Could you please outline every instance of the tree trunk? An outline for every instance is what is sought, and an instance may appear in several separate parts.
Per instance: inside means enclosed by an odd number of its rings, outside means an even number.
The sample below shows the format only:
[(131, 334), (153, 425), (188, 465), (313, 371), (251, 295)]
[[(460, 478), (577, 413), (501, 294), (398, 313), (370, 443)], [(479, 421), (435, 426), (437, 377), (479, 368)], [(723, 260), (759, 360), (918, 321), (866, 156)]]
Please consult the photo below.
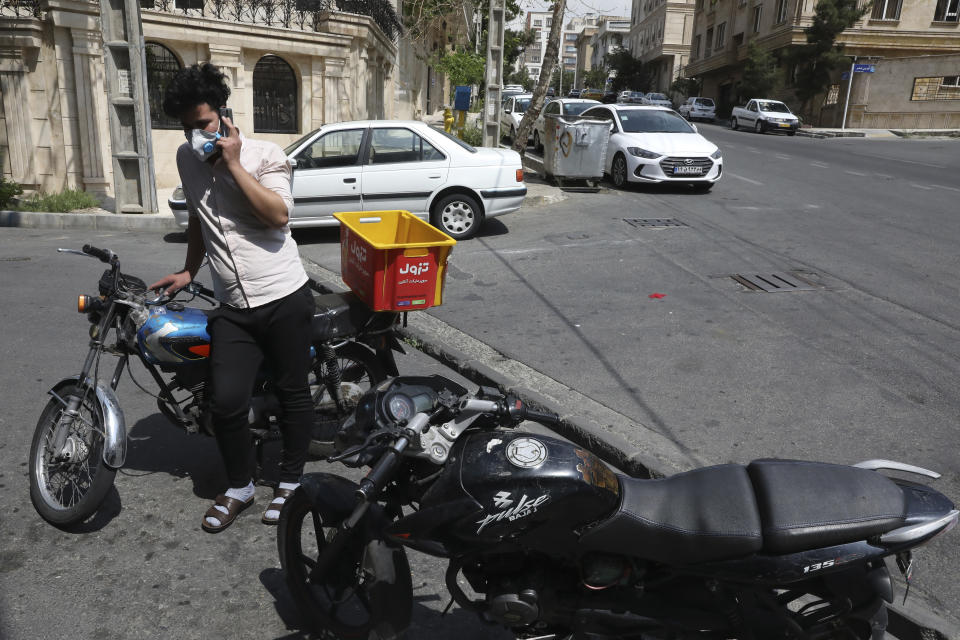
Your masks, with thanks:
[(554, 67), (557, 61), (562, 35), (562, 22), (565, 10), (566, 0), (556, 0), (553, 6), (553, 15), (551, 29), (538, 81), (533, 91), (531, 102), (520, 123), (511, 147), (523, 156), (526, 150), (528, 136), (543, 107), (546, 92), (551, 80)]

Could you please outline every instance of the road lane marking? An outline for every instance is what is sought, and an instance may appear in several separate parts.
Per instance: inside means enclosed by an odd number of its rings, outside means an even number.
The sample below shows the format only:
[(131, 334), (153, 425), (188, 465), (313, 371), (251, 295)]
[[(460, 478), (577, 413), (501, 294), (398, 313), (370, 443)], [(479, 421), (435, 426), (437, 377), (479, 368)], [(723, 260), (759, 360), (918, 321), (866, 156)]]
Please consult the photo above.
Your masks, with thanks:
[(849, 170), (845, 170), (844, 173), (857, 176), (864, 177), (868, 176), (869, 174), (856, 171)]
[(876, 176), (886, 179), (891, 179), (894, 177), (891, 175), (887, 174), (877, 173)]
[(775, 156), (779, 159), (784, 160), (791, 160), (792, 158), (791, 156), (782, 154), (778, 154)]
[(925, 190), (932, 190), (932, 187), (922, 185), (914, 183), (910, 183), (910, 185), (908, 186)]
[(935, 184), (930, 186), (932, 186), (932, 187), (949, 190), (957, 192), (960, 192), (960, 189), (953, 187), (941, 185), (937, 185)]
[(726, 175), (735, 178), (739, 179), (757, 186), (763, 186), (763, 183), (752, 179), (737, 175), (733, 173), (727, 172)]
[(829, 168), (829, 165), (825, 163), (821, 163), (816, 161), (813, 161), (809, 163), (812, 164), (810, 165), (820, 168)]
[(948, 168), (944, 165), (941, 165), (916, 161), (908, 160), (900, 158), (895, 158), (872, 154), (853, 153), (852, 155), (855, 155), (863, 157), (882, 159), (897, 163), (902, 163), (913, 164), (935, 168), (944, 169)]

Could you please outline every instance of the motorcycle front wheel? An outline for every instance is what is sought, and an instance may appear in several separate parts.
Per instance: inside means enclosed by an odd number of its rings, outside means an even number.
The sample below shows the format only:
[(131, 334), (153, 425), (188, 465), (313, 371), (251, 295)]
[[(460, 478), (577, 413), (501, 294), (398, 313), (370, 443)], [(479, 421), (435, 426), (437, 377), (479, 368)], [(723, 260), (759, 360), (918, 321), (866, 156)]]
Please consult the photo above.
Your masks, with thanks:
[(341, 377), (340, 391), (344, 406), (343, 410), (339, 409), (324, 382), (324, 363), (318, 359), (309, 378), (310, 390), (314, 406), (315, 416), (314, 435), (309, 446), (310, 455), (321, 457), (333, 454), (333, 436), (346, 419), (351, 414), (365, 392), (386, 379), (386, 372), (372, 351), (354, 342), (345, 342), (334, 350)]
[(278, 545), (281, 562), (291, 594), (308, 628), (323, 637), (330, 633), (342, 639), (386, 640), (399, 638), (409, 623), (412, 601), (412, 588), (409, 565), (402, 548), (391, 547), (384, 540), (372, 537), (362, 524), (353, 531), (353, 537), (338, 555), (334, 563), (321, 576), (316, 573), (317, 560), (341, 524), (341, 518), (324, 522), (301, 487), (288, 499), (281, 513), (278, 530)]
[(58, 389), (58, 397), (67, 402), (72, 398), (82, 398), (78, 414), (69, 424), (65, 448), (59, 452), (52, 451), (54, 434), (66, 407), (57, 397), (52, 397), (42, 412), (32, 440), (29, 462), (30, 498), (39, 515), (52, 525), (63, 528), (82, 522), (95, 513), (102, 503), (113, 483), (116, 470), (107, 466), (103, 460), (104, 430), (102, 413), (94, 391), (74, 383)]

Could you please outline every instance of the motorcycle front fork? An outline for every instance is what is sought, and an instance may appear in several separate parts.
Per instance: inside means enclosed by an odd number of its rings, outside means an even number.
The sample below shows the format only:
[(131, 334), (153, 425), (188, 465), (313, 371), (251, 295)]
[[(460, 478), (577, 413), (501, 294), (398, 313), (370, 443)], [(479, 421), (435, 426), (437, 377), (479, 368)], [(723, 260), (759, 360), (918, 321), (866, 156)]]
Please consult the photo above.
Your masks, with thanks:
[[(49, 393), (65, 406), (55, 429), (51, 448), (56, 459), (67, 459), (70, 455), (72, 448), (68, 441), (69, 429), (80, 416), (80, 408), (90, 392), (96, 393), (97, 380), (89, 380), (89, 374), (97, 362), (104, 348), (104, 337), (115, 317), (112, 307), (97, 326), (97, 334), (91, 338), (90, 347), (79, 376), (78, 385), (84, 391), (80, 396), (72, 395), (67, 398), (63, 398), (57, 395), (52, 389)], [(121, 374), (128, 361), (128, 355), (123, 355), (119, 359), (111, 379), (111, 388), (116, 389)]]

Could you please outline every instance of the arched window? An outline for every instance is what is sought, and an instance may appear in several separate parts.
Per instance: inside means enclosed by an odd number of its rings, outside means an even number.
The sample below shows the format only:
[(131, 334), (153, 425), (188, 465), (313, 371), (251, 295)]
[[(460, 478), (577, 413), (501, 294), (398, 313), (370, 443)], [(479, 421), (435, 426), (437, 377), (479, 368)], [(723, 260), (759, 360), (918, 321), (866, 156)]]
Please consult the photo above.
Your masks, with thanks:
[(176, 118), (172, 118), (163, 113), (162, 106), (164, 92), (169, 81), (181, 68), (181, 64), (174, 54), (166, 47), (160, 44), (147, 42), (145, 46), (147, 88), (152, 128), (159, 129), (179, 129), (183, 126)]
[(299, 102), (296, 76), (291, 66), (280, 57), (273, 55), (266, 55), (257, 62), (253, 75), (254, 113), (254, 131), (264, 133), (295, 133), (299, 132), (298, 123)]

